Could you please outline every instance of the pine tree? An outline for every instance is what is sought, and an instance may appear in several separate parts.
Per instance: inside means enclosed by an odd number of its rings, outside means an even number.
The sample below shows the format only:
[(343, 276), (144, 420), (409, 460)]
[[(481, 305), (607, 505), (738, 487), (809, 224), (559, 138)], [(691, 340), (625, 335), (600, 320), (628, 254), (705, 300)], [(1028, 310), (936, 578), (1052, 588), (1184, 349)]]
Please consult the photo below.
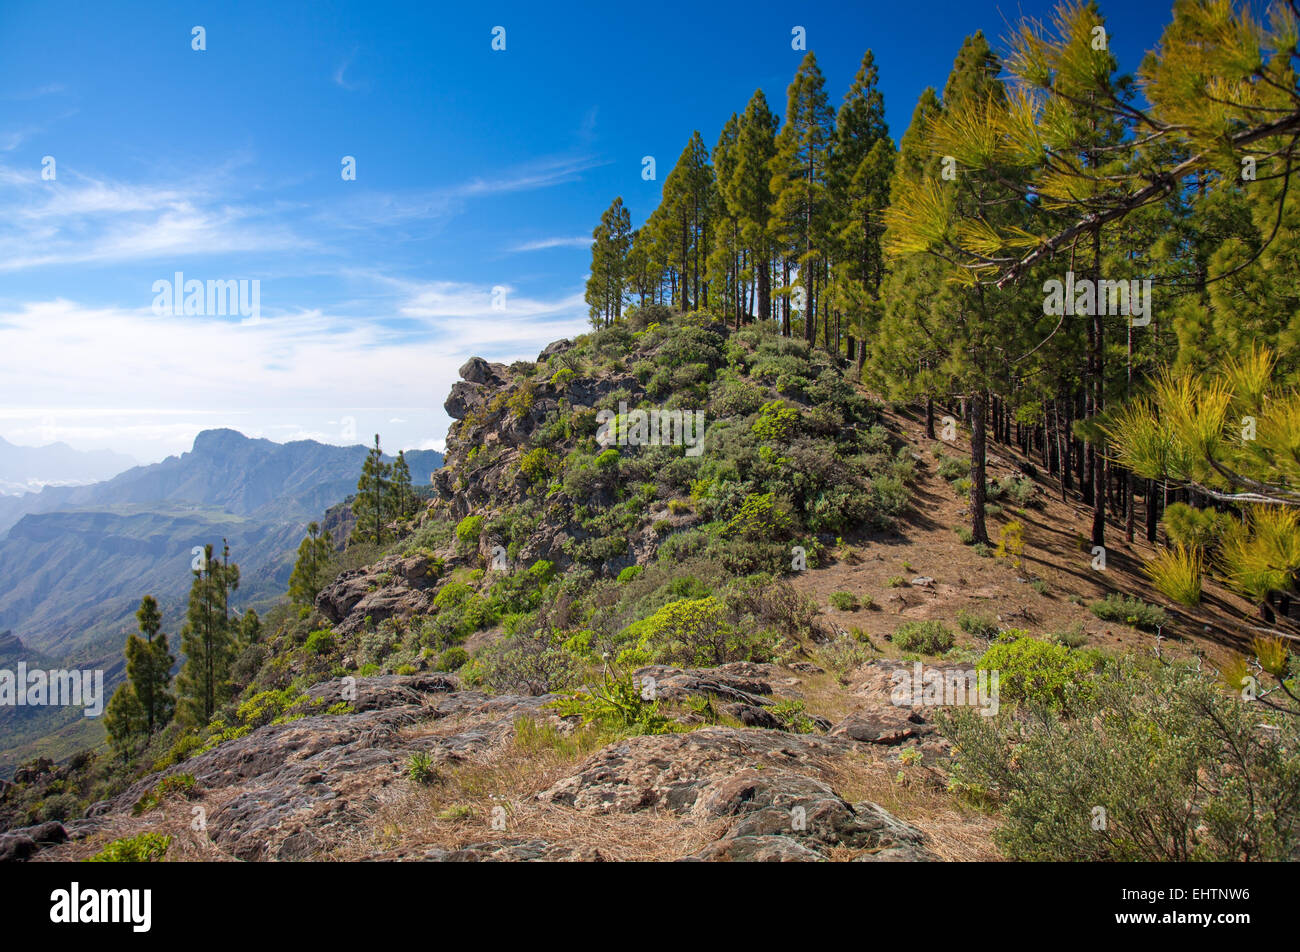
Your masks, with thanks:
[(144, 713), (146, 731), (150, 736), (171, 721), (175, 709), (175, 699), (169, 690), (172, 669), (176, 660), (169, 650), (166, 634), (161, 631), (161, 615), (156, 599), (145, 595), (136, 614), (141, 636), (129, 635), (126, 647), (126, 674)]
[(322, 535), (317, 522), (310, 522), (307, 532), (298, 549), (295, 565), (289, 581), (288, 595), (292, 603), (301, 607), (310, 607), (328, 580), (324, 574), (334, 553), (333, 539), (327, 529)]
[(587, 283), (585, 298), (588, 304), (592, 326), (597, 328), (609, 326), (621, 317), (629, 278), (627, 261), (632, 241), (630, 217), (621, 197), (617, 197), (602, 215), (600, 223), (593, 232), (591, 273)]
[(920, 252), (937, 258), (937, 267), (929, 272), (932, 292), (928, 310), (897, 315), (902, 323), (916, 326), (898, 335), (903, 339), (929, 345), (921, 354), (932, 361), (931, 374), (949, 394), (962, 397), (969, 408), (971, 427), (971, 491), (972, 535), (976, 542), (988, 542), (985, 514), (988, 423), (991, 418), (997, 434), (1002, 422), (993, 401), (1014, 391), (1017, 369), (1014, 363), (1031, 348), (1024, 342), (1027, 322), (1022, 315), (1033, 312), (1034, 300), (1023, 286), (1004, 288), (981, 284), (947, 260), (947, 245), (971, 222), (998, 215), (1012, 225), (1026, 213), (1023, 205), (1006, 204), (992, 211), (980, 203), (991, 185), (1015, 174), (1015, 169), (991, 166), (979, 169), (963, 168), (948, 176), (955, 166), (941, 157), (954, 156), (966, 129), (978, 121), (988, 121), (988, 114), (1006, 112), (1009, 103), (998, 79), (999, 64), (981, 33), (967, 38), (956, 58), (939, 111), (925, 114), (923, 126), (904, 152), (920, 147), (920, 153), (900, 156), (900, 175), (910, 178), (918, 164), (929, 171), (935, 167), (920, 156), (926, 153), (940, 157), (938, 177), (924, 174), (914, 188), (894, 191), (899, 201), (887, 214), (894, 250), (901, 254)]
[[(771, 303), (771, 262), (775, 252), (770, 232), (770, 219), (772, 202), (770, 165), (776, 153), (777, 118), (769, 109), (762, 90), (756, 90), (739, 121), (734, 152), (734, 162), (727, 188), (729, 206), (736, 218), (742, 242), (754, 273), (755, 299), (754, 311), (760, 320), (770, 320), (773, 315)], [(788, 321), (782, 331), (789, 336)]]
[(415, 496), (413, 491), (411, 474), (402, 449), (391, 466), (391, 483), (390, 488), (391, 500), (390, 509), (397, 520), (405, 520), (413, 514), (415, 509)]
[(260, 618), (255, 610), (249, 607), (239, 618), (237, 633), (237, 643), (241, 649), (260, 643), (262, 627)]
[(699, 132), (695, 131), (665, 182), (660, 208), (664, 213), (658, 224), (656, 239), (670, 248), (674, 269), (674, 302), (682, 312), (707, 307), (707, 263), (711, 245), (711, 215), (715, 208), (713, 193), (715, 186), (713, 169), (709, 162), (709, 153)]
[(125, 760), (129, 760), (139, 751), (148, 735), (144, 710), (129, 683), (122, 683), (115, 691), (105, 708), (104, 723), (111, 748)]
[(187, 658), (177, 681), (180, 709), (187, 723), (204, 725), (228, 695), (229, 688), (229, 670), (235, 648), (235, 641), (229, 617), (229, 592), (238, 587), (238, 566), (228, 561), (228, 549), (222, 562), (213, 559), (213, 547), (209, 544), (205, 549), (202, 567), (194, 571), (185, 625), (181, 629), (181, 649)]
[(828, 189), (829, 163), (835, 133), (834, 116), (824, 89), (824, 79), (813, 52), (808, 51), (789, 88), (785, 122), (777, 139), (777, 153), (770, 165), (772, 173), (771, 188), (774, 198), (772, 224), (776, 234), (790, 254), (796, 257), (804, 293), (805, 338), (810, 344), (816, 340), (820, 277), (829, 250), (831, 223)]
[(716, 186), (712, 192), (714, 203), (710, 216), (715, 223), (715, 238), (708, 260), (708, 285), (714, 292), (718, 310), (726, 317), (729, 311), (734, 317), (737, 327), (741, 326), (745, 309), (741, 298), (742, 278), (741, 245), (738, 216), (734, 200), (734, 184), (736, 161), (736, 148), (739, 126), (739, 119), (734, 112), (724, 125), (713, 153), (715, 180)]
[(356, 522), (351, 541), (381, 544), (386, 536), (386, 525), (390, 517), (391, 505), (390, 483), (392, 474), (391, 466), (384, 462), (378, 433), (373, 446), (369, 451), (363, 465), (352, 507)]

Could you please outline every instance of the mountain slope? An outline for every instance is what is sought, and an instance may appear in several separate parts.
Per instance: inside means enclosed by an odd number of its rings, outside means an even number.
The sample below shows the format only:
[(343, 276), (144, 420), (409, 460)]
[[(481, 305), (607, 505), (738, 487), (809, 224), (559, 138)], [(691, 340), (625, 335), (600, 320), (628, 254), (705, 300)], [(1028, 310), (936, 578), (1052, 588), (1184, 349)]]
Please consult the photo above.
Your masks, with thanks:
[[(229, 429), (199, 433), (192, 451), (150, 466), (136, 467), (106, 482), (84, 487), (50, 488), (5, 502), (30, 509), (0, 533), (0, 629), (12, 629), (31, 653), (38, 651), (68, 664), (105, 669), (108, 692), (120, 681), (122, 643), (136, 627), (134, 614), (144, 593), (157, 597), (175, 650), (190, 583), (193, 548), (226, 540), (244, 573), (233, 607), (264, 610), (284, 593), (306, 524), (353, 493), (366, 447), (337, 447), (304, 440), (285, 444), (245, 437)], [(40, 753), (62, 756), (102, 737), (102, 726), (55, 708), (24, 709), (22, 729), (5, 730), (5, 712), (0, 710), (0, 776), (9, 772), (17, 762)], [(406, 454), (415, 485), (427, 485), (432, 471), (442, 464), (441, 453), (416, 451)]]

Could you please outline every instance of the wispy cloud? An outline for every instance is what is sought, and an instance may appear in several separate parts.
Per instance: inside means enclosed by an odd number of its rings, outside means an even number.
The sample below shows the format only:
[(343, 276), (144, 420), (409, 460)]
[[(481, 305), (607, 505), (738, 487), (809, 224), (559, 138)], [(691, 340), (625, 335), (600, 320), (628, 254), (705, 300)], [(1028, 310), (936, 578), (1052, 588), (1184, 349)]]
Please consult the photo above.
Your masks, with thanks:
[(336, 69), (333, 75), (333, 82), (340, 87), (349, 91), (357, 91), (366, 88), (365, 82), (351, 82), (346, 79), (346, 72), (351, 66), (358, 51), (354, 49), (343, 61)]
[[(471, 354), (504, 361), (533, 357), (549, 341), (583, 331), (587, 312), (580, 292), (542, 300), (506, 291), (504, 311), (492, 308), (492, 288), (456, 282), (414, 283), (388, 278), (397, 312), (410, 319), (397, 326), (385, 319), (390, 313), (338, 313), (312, 309), (267, 317), (253, 325), (225, 320), (154, 315), (150, 309), (94, 308), (64, 299), (34, 302), (0, 312), (0, 422), (12, 435), (64, 440), (81, 445), (109, 445), (148, 460), (184, 450), (200, 429), (226, 425), (250, 434), (286, 439), (282, 424), (295, 423), (291, 431), (331, 442), (357, 442), (359, 437), (330, 421), (351, 417), (358, 432), (393, 432), (396, 448), (430, 445), (444, 436), (449, 421), (441, 404), (461, 365)], [(339, 381), (347, 381), (343, 400)]]
[(554, 237), (518, 244), (509, 249), (513, 252), (529, 252), (550, 249), (560, 247), (589, 248), (594, 240), (589, 236), (575, 236), (573, 237)]

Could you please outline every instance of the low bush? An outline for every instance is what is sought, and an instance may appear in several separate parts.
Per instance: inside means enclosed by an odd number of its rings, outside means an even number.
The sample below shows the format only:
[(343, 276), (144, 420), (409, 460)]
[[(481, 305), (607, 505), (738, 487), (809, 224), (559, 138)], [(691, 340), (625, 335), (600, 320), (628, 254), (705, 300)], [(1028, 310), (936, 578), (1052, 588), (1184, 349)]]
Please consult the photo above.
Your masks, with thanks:
[(1101, 600), (1093, 603), (1088, 608), (1101, 620), (1123, 623), (1139, 629), (1154, 632), (1169, 622), (1165, 609), (1147, 603), (1138, 598), (1117, 593), (1111, 593)]
[(951, 631), (938, 621), (937, 620), (906, 622), (894, 632), (892, 640), (894, 645), (904, 651), (913, 651), (925, 654), (936, 655), (944, 653), (953, 647), (954, 637)]

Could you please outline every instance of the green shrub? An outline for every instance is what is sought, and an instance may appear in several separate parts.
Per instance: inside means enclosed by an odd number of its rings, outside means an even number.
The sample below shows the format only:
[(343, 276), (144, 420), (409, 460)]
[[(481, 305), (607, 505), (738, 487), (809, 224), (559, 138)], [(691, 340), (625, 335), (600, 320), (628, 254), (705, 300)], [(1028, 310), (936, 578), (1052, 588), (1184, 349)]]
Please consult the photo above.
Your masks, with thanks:
[(629, 625), (625, 634), (634, 647), (635, 658), (691, 667), (708, 667), (736, 661), (766, 661), (770, 656), (770, 639), (766, 633), (742, 629), (728, 614), (723, 603), (713, 595), (700, 598), (679, 599), (663, 606), (651, 616)]
[(453, 581), (444, 585), (433, 599), (433, 606), (438, 609), (444, 609), (459, 606), (470, 598), (474, 593), (473, 588), (466, 583)]
[(85, 862), (153, 862), (160, 861), (166, 853), (173, 837), (159, 833), (145, 832), (132, 837), (123, 838), (112, 841), (101, 851), (87, 858)]
[(837, 679), (844, 683), (855, 669), (870, 660), (873, 655), (869, 644), (849, 635), (841, 635), (816, 649), (816, 656), (821, 665), (836, 675)]
[(958, 612), (957, 617), (958, 626), (965, 632), (974, 636), (990, 640), (998, 636), (999, 626), (996, 619), (986, 614), (972, 612), (964, 609)]
[(1090, 698), (1077, 717), (1048, 710), (1038, 717), (1008, 716), (986, 717), (966, 708), (938, 712), (940, 727), (955, 747), (952, 788), (977, 794), (998, 804), (1001, 821), (994, 836), (1008, 858), (1023, 861), (1108, 862), (1167, 861), (1282, 861), (1295, 858), (1300, 847), (1300, 745), (1296, 720), (1222, 691), (1210, 677), (1185, 664), (1155, 664), (1126, 660), (1108, 663), (1098, 674), (1086, 674)]
[(951, 649), (954, 643), (954, 637), (951, 631), (940, 622), (933, 620), (926, 621), (911, 621), (903, 624), (893, 634), (893, 644), (904, 651), (916, 651), (924, 654), (939, 655)]
[(777, 702), (769, 710), (782, 725), (782, 729), (792, 733), (813, 733), (816, 729), (816, 723), (807, 715), (804, 702), (796, 699), (788, 699)]
[(566, 367), (562, 367), (554, 373), (550, 379), (551, 385), (559, 389), (564, 389), (575, 378), (576, 374), (572, 368)]
[(977, 666), (981, 670), (998, 672), (1000, 700), (1012, 704), (1023, 703), (1068, 711), (1081, 709), (1090, 700), (1091, 678), (1095, 660), (1088, 654), (1072, 650), (1061, 644), (1026, 636), (1024, 632), (1013, 630), (1004, 633), (982, 656)]
[(956, 526), (954, 531), (958, 537), (960, 542), (965, 545), (971, 545), (974, 541), (974, 536), (972, 531), (969, 527), (963, 526)]
[(763, 442), (779, 444), (787, 442), (799, 424), (800, 415), (797, 410), (779, 400), (775, 400), (764, 404), (760, 409), (758, 418), (753, 424), (751, 429), (754, 435)]
[(616, 579), (619, 584), (625, 584), (639, 577), (643, 572), (643, 567), (639, 565), (632, 565), (626, 567), (620, 571)]
[(964, 459), (949, 457), (943, 457), (939, 462), (937, 470), (939, 476), (949, 482), (969, 476), (971, 464), (969, 459)]
[(843, 611), (857, 611), (860, 605), (859, 599), (854, 594), (843, 591), (836, 591), (829, 596), (830, 603), (837, 609)]
[(1181, 502), (1170, 504), (1164, 511), (1162, 523), (1169, 538), (1175, 545), (1180, 545), (1188, 549), (1200, 549), (1207, 552), (1216, 547), (1219, 541), (1232, 525), (1232, 517), (1227, 513), (1211, 509), (1198, 509)]
[(436, 664), (436, 669), (445, 672), (457, 671), (469, 661), (469, 656), (466, 650), (460, 646), (452, 646), (441, 653)]
[[(519, 468), (521, 473), (531, 482), (538, 482), (549, 478), (552, 473), (556, 471), (559, 461), (557, 457), (544, 447), (538, 447), (525, 453), (520, 457)], [(456, 534), (460, 536), (459, 526)], [(477, 533), (472, 537), (477, 540)], [(462, 538), (462, 542), (469, 541)]]
[(312, 654), (321, 655), (328, 653), (333, 649), (335, 642), (333, 632), (327, 629), (310, 632), (304, 646), (305, 650)]
[(1053, 637), (1058, 643), (1070, 648), (1080, 648), (1087, 644), (1088, 636), (1081, 622), (1064, 631), (1056, 633)]
[(461, 520), (457, 525), (455, 531), (456, 536), (462, 546), (469, 546), (476, 545), (479, 540), (485, 517), (481, 515), (470, 515)]
[(789, 515), (775, 500), (772, 491), (764, 494), (748, 494), (739, 509), (727, 522), (722, 531), (723, 537), (763, 541), (784, 537), (792, 527), (792, 521)]
[(634, 680), (630, 672), (621, 673), (606, 666), (600, 683), (582, 691), (575, 692), (550, 703), (561, 717), (578, 717), (584, 727), (593, 727), (621, 736), (671, 733), (674, 728), (673, 722), (660, 711), (658, 701), (647, 697), (647, 693)]
[(1101, 600), (1093, 603), (1089, 606), (1094, 615), (1103, 620), (1122, 623), (1147, 631), (1156, 631), (1169, 622), (1167, 614), (1161, 607), (1151, 605), (1138, 598), (1117, 593), (1111, 593)]
[(169, 796), (178, 795), (188, 798), (194, 795), (197, 780), (193, 775), (181, 773), (165, 777), (155, 786), (144, 792), (133, 806), (131, 814), (137, 816), (155, 809)]

